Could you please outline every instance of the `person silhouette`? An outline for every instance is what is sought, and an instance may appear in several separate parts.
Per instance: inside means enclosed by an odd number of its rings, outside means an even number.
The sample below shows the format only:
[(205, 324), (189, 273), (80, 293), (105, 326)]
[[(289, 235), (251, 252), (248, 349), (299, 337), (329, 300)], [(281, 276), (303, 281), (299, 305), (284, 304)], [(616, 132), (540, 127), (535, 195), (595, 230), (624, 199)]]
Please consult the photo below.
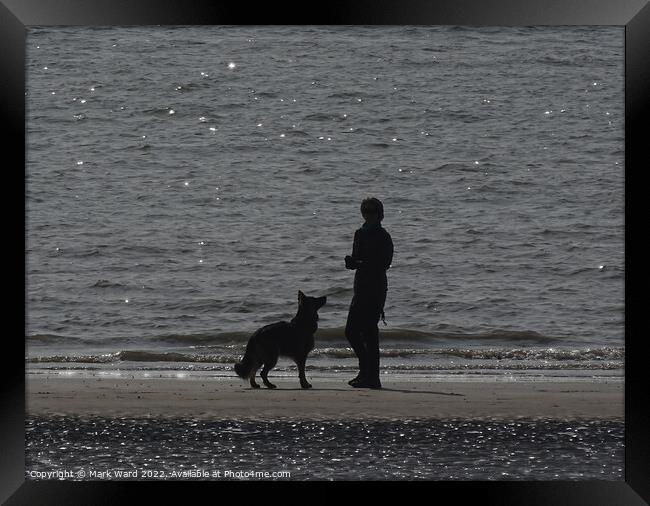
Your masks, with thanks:
[(363, 199), (360, 209), (365, 222), (354, 234), (352, 254), (345, 257), (346, 268), (355, 270), (354, 283), (354, 292), (350, 306), (345, 329), (345, 335), (359, 360), (359, 374), (347, 383), (357, 388), (381, 388), (379, 373), (379, 333), (378, 324), (380, 317), (384, 320), (384, 308), (388, 286), (386, 272), (390, 267), (393, 256), (393, 244), (391, 236), (381, 225), (384, 215), (384, 210), (382, 202), (375, 197)]

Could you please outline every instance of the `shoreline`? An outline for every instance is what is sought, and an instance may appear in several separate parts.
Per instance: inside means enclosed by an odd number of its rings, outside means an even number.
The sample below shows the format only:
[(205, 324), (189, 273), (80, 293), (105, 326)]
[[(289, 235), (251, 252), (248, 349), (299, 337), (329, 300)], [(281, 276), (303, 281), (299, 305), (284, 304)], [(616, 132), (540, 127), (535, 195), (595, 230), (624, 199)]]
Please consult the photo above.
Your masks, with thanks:
[(297, 378), (286, 376), (271, 378), (278, 388), (252, 390), (246, 381), (230, 376), (184, 375), (180, 377), (167, 377), (139, 374), (128, 371), (113, 375), (90, 370), (78, 375), (50, 371), (26, 371), (26, 416), (66, 415), (71, 416), (208, 418), (215, 419), (385, 419), (398, 420), (428, 418), (444, 419), (493, 420), (537, 419), (573, 420), (582, 419), (624, 421), (624, 381), (607, 381), (458, 381), (421, 377), (414, 381), (404, 376), (382, 378), (382, 390), (355, 389), (346, 385), (347, 377), (313, 375), (308, 379), (314, 387), (305, 391), (299, 387)]

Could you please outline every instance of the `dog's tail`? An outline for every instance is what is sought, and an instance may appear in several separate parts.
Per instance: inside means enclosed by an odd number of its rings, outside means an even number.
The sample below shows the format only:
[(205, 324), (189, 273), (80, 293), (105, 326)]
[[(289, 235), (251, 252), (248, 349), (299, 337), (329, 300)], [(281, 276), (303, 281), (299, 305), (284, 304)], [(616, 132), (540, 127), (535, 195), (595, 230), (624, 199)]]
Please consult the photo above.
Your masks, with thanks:
[(250, 342), (247, 346), (246, 351), (242, 360), (234, 365), (234, 369), (237, 375), (243, 379), (246, 379), (250, 376), (253, 364), (252, 355), (251, 345)]

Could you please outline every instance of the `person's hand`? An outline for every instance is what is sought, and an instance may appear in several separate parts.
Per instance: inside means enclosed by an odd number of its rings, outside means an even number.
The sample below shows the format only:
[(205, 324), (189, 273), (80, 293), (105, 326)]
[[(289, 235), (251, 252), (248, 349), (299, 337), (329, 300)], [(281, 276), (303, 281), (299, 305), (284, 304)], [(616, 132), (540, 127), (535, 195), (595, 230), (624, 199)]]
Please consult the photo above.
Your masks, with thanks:
[(355, 263), (352, 257), (353, 256), (347, 255), (345, 258), (345, 265), (347, 269), (353, 269), (355, 265)]

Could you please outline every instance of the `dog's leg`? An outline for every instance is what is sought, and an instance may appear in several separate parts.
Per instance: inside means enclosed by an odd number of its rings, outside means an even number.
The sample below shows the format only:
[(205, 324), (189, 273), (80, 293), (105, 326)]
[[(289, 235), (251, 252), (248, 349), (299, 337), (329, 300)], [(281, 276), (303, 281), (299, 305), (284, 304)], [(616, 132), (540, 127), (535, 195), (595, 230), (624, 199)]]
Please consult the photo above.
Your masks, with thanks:
[(267, 376), (268, 372), (270, 371), (273, 366), (269, 366), (269, 364), (264, 364), (264, 365), (260, 374), (264, 384), (267, 388), (276, 388), (276, 385), (271, 383), (268, 379)]
[(311, 388), (312, 386), (307, 380), (305, 376), (305, 371), (306, 356), (296, 359), (296, 363), (298, 367), (299, 373), (300, 384), (302, 388)]
[(276, 385), (269, 382), (267, 377), (268, 373), (277, 363), (278, 357), (277, 352), (269, 352), (265, 358), (263, 364), (263, 368), (260, 374), (264, 383), (267, 388), (276, 388)]
[(255, 364), (251, 371), (249, 379), (250, 380), (250, 384), (252, 388), (260, 388), (260, 385), (256, 383), (255, 378), (256, 373), (259, 367), (259, 364)]

